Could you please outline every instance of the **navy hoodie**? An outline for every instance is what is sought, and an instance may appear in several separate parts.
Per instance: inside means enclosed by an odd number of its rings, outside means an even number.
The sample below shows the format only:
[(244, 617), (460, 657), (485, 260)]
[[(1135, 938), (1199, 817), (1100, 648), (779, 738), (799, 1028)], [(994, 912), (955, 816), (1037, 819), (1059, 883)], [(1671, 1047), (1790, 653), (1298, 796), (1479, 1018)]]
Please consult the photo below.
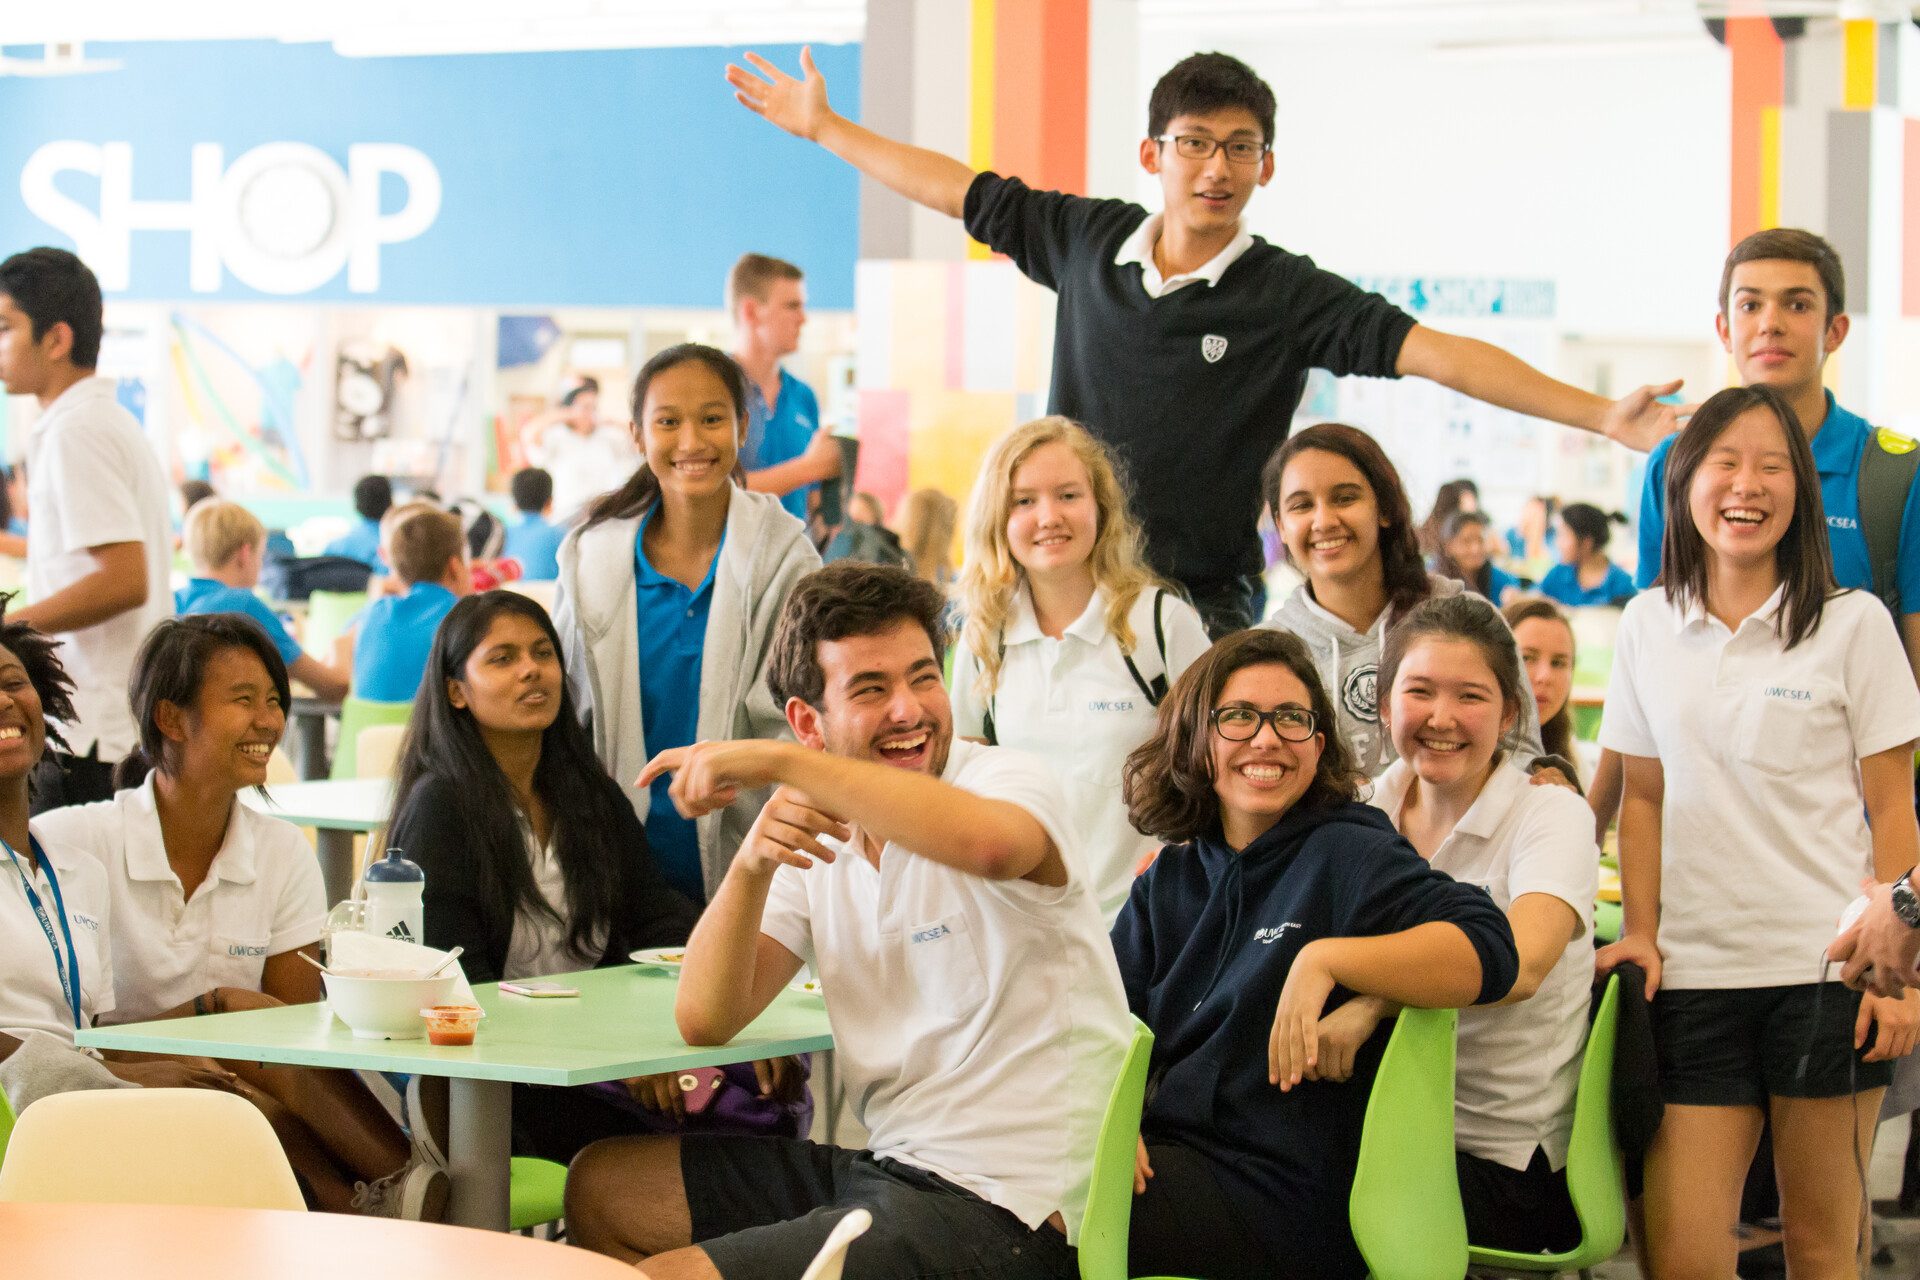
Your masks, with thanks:
[[(1430, 868), (1378, 810), (1356, 802), (1304, 811), (1298, 807), (1237, 855), (1217, 835), (1166, 849), (1136, 885), (1111, 934), (1131, 1010), (1155, 1032), (1149, 1095), (1141, 1127), (1147, 1142), (1177, 1142), (1201, 1153), (1244, 1223), (1268, 1247), (1275, 1274), (1329, 1279), (1366, 1274), (1349, 1229), (1347, 1207), (1367, 1097), (1392, 1023), (1385, 1023), (1357, 1057), (1354, 1077), (1346, 1083), (1304, 1082), (1287, 1093), (1268, 1083), (1268, 1047), (1276, 1005), (1299, 948), (1318, 938), (1390, 934), (1435, 921), (1461, 927), (1481, 959), (1482, 984), (1477, 1003), (1498, 1001), (1517, 977), (1518, 957), (1506, 917), (1485, 892)], [(1352, 995), (1337, 987), (1329, 1010)]]

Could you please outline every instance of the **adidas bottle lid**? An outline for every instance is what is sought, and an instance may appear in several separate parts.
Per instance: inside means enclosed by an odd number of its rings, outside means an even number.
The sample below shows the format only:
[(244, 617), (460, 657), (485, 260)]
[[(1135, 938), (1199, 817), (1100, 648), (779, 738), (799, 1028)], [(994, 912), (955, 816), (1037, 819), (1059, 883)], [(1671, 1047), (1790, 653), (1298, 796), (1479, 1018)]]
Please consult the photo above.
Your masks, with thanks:
[(370, 864), (361, 878), (366, 901), (366, 933), (423, 944), (423, 902), (425, 874), (419, 865), (407, 859), (402, 848), (387, 849), (386, 856)]

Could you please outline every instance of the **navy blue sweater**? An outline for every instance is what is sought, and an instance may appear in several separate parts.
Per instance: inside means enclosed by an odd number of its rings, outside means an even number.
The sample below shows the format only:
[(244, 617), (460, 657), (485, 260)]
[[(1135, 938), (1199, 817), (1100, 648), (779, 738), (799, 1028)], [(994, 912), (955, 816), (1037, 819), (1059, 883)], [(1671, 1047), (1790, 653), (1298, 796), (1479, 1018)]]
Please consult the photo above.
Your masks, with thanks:
[(1131, 481), (1132, 506), (1144, 529), (1146, 556), (1156, 570), (1192, 587), (1262, 570), (1258, 532), (1260, 469), (1287, 436), (1313, 367), (1340, 375), (1395, 376), (1400, 349), (1416, 321), (1383, 298), (1259, 237), (1223, 274), (1218, 285), (1193, 284), (1152, 300), (1143, 290), (1143, 267), (1113, 263), (1121, 247), (1149, 215), (1139, 204), (1030, 189), (1018, 179), (982, 172), (966, 192), (963, 214), (968, 234), (1009, 257), (1026, 276), (1058, 294), (1049, 410), (1081, 422), (1116, 453)]
[[(1350, 1082), (1304, 1082), (1287, 1093), (1268, 1083), (1268, 1045), (1277, 1002), (1294, 957), (1304, 944), (1320, 938), (1390, 934), (1435, 921), (1460, 927), (1481, 959), (1480, 1004), (1502, 999), (1517, 977), (1518, 959), (1508, 921), (1486, 893), (1430, 868), (1376, 808), (1352, 803), (1310, 812), (1294, 810), (1237, 856), (1216, 837), (1166, 849), (1136, 885), (1111, 935), (1131, 1008), (1156, 1034), (1143, 1133), (1149, 1143), (1173, 1141), (1199, 1150), (1248, 1228), (1269, 1247), (1275, 1274), (1329, 1279), (1366, 1273), (1348, 1227), (1347, 1205), (1367, 1098), (1391, 1024), (1385, 1024), (1358, 1057)], [(1336, 988), (1329, 1010), (1351, 996)]]

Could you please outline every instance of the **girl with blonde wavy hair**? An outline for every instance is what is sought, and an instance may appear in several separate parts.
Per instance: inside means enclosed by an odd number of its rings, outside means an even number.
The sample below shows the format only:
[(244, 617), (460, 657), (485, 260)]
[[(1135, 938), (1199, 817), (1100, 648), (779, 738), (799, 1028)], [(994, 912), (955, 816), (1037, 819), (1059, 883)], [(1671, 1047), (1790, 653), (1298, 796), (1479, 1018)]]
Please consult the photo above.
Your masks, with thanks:
[(1149, 572), (1112, 456), (1083, 427), (1063, 417), (1050, 416), (1022, 425), (995, 443), (984, 461), (969, 506), (959, 598), (966, 620), (952, 675), (955, 732), (1031, 752), (1052, 764), (1067, 787), (1081, 838), (1083, 863), (1109, 922), (1127, 899), (1135, 867), (1159, 845), (1131, 827), (1120, 791), (1122, 762), (1153, 730), (1156, 708), (1167, 687), (1210, 645), (1197, 611)]

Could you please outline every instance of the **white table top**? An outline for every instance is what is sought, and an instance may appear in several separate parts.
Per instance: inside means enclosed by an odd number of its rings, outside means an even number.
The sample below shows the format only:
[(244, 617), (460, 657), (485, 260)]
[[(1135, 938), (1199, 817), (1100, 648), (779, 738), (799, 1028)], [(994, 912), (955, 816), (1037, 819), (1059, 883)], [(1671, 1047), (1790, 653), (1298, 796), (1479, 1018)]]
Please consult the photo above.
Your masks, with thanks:
[(253, 789), (242, 793), (242, 802), (256, 810), (302, 826), (358, 832), (373, 832), (387, 821), (393, 802), (393, 782), (387, 779), (351, 779), (298, 782), (271, 786), (266, 797)]

